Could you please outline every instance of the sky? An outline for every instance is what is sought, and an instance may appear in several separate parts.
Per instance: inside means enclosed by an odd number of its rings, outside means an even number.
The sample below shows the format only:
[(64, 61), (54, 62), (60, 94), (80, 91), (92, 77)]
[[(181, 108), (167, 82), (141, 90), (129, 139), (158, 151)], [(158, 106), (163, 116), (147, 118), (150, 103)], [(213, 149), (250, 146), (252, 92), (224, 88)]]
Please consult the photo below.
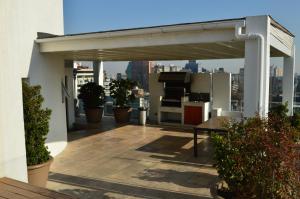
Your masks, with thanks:
[[(258, 15), (270, 15), (289, 30), (296, 36), (296, 46), (300, 46), (300, 38), (297, 38), (298, 33), (300, 33), (300, 0), (254, 0), (248, 1), (226, 0), (64, 0), (64, 24), (65, 34), (74, 33), (78, 33), (140, 27), (180, 23), (194, 22), (203, 21), (244, 17)], [(198, 61), (202, 67), (210, 69), (221, 67), (230, 72), (237, 72), (239, 68), (243, 66), (243, 60), (221, 60), (217, 61)], [(113, 75), (119, 72), (124, 72), (128, 62), (104, 62), (104, 68), (108, 73)], [(157, 63), (169, 64), (172, 63), (183, 67), (186, 61), (157, 61)], [(270, 63), (282, 67), (282, 59), (272, 58)], [(300, 73), (300, 61), (296, 59), (296, 72)], [(296, 58), (300, 56), (299, 51), (296, 51)]]

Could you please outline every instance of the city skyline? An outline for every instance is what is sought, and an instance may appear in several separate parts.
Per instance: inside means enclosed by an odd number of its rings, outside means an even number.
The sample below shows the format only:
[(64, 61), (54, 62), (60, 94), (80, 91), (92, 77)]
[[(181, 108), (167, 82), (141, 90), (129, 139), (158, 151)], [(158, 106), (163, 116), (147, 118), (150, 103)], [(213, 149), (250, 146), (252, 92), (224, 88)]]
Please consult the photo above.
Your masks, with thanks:
[[(242, 59), (237, 59), (235, 60), (221, 60), (223, 61), (217, 60), (197, 60), (197, 64), (198, 62), (201, 69), (202, 67), (210, 71), (211, 71), (218, 68), (224, 68), (225, 71), (230, 73), (237, 74), (241, 68), (245, 67), (242, 65), (244, 64)], [(113, 62), (105, 62), (103, 63), (104, 69), (109, 76), (110, 74), (113, 78), (114, 77), (119, 73), (125, 74), (126, 69), (128, 65), (129, 61), (117, 61)], [(188, 60), (182, 60), (178, 61), (153, 61), (156, 63), (154, 64), (172, 65), (172, 64), (178, 66), (182, 68), (184, 68), (185, 64), (188, 63)], [(274, 65), (280, 68), (282, 68), (282, 59), (278, 58), (272, 58), (270, 62), (270, 66)], [(76, 60), (85, 64), (81, 64), (83, 65), (87, 65), (91, 67), (93, 62), (85, 61)], [(295, 71), (299, 74), (300, 71)]]

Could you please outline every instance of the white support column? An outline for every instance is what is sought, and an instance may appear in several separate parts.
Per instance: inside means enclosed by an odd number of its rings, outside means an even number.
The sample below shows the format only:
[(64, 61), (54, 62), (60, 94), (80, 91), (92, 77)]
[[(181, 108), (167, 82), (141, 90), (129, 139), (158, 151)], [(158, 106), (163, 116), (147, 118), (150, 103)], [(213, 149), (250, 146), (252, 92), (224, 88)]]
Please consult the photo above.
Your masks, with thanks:
[(75, 114), (74, 95), (74, 81), (73, 68), (73, 60), (67, 60), (69, 61), (65, 61), (65, 82), (64, 82), (66, 90), (67, 90), (67, 95), (64, 96), (68, 99), (64, 102), (66, 103), (66, 107), (67, 113), (66, 117), (68, 120), (67, 125), (68, 123), (68, 129), (72, 129), (75, 122)]
[(99, 85), (103, 86), (103, 61), (93, 61), (94, 78), (94, 82)]
[[(266, 116), (269, 110), (269, 78), (270, 56), (270, 45), (269, 32), (270, 20), (268, 16), (258, 16), (256, 17), (246, 17), (246, 34), (250, 34), (253, 33), (262, 35), (264, 39), (263, 41), (260, 39), (253, 39), (245, 41), (245, 59), (244, 82), (244, 117), (251, 117), (258, 113), (262, 116)], [(261, 59), (263, 60), (261, 63)]]
[(292, 56), (288, 57), (284, 57), (283, 72), (283, 79), (282, 83), (283, 87), (283, 96), (282, 103), (288, 103), (288, 107), (289, 111), (288, 113), (289, 115), (293, 115), (293, 111), (294, 95), (294, 81), (295, 63), (295, 46), (293, 46), (293, 52)]

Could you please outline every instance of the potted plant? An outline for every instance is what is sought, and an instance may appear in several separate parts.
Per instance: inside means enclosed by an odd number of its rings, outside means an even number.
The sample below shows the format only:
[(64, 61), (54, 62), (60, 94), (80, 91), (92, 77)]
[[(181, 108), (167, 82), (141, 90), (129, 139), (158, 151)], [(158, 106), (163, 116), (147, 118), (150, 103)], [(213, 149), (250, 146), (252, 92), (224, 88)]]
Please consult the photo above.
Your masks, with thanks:
[(80, 93), (78, 97), (78, 98), (83, 100), (85, 113), (86, 115), (86, 119), (88, 123), (96, 123), (101, 121), (103, 113), (103, 105), (105, 102), (105, 97), (104, 88), (101, 86), (93, 82), (90, 82), (85, 84), (79, 89)]
[(47, 109), (48, 108), (43, 109), (42, 106), (44, 99), (40, 93), (41, 87), (39, 86), (31, 86), (24, 82), (22, 83), (23, 91), (23, 103), (24, 125), (25, 130), (26, 152), (28, 175), (28, 181), (30, 184), (42, 187), (45, 187), (47, 182), (50, 165), (54, 159), (50, 155), (50, 153), (45, 145), (45, 141), (49, 130), (49, 121), (51, 113), (51, 110)]
[(299, 179), (300, 175), (299, 164), (299, 152), (297, 148), (300, 134), (299, 129), (299, 120), (298, 116), (289, 117), (286, 113), (288, 112), (287, 105), (282, 105), (273, 109), (269, 112), (268, 117), (264, 118), (258, 116), (249, 118), (242, 122), (236, 122), (226, 125), (228, 131), (226, 136), (215, 134), (211, 137), (214, 145), (214, 156), (219, 177), (223, 182), (217, 184), (226, 186), (217, 186), (216, 190), (217, 194), (221, 195), (226, 198), (300, 198), (300, 183)]
[(126, 79), (123, 79), (119, 80), (113, 80), (110, 84), (110, 95), (115, 101), (115, 107), (113, 108), (114, 114), (115, 119), (117, 123), (125, 123), (129, 122), (132, 109), (129, 104), (129, 102), (133, 101), (135, 99), (135, 95), (132, 93), (132, 89), (136, 84), (136, 83), (130, 80)]

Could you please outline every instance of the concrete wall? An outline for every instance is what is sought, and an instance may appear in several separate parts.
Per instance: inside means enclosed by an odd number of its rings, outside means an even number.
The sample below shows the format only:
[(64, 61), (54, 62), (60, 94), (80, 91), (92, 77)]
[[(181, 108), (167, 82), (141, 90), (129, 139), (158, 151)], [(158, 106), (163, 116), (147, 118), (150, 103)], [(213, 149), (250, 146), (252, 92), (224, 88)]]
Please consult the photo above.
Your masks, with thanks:
[(230, 111), (231, 109), (231, 75), (230, 73), (218, 72), (217, 73), (213, 73), (212, 79), (213, 85), (212, 94), (213, 92), (213, 108), (222, 108), (222, 111)]
[(209, 73), (200, 73), (196, 74), (192, 74), (191, 79), (191, 90), (192, 92), (201, 93), (211, 93), (211, 85), (212, 81), (211, 78), (211, 74)]
[(158, 80), (159, 74), (152, 73), (150, 74), (149, 75), (149, 83), (150, 101), (150, 106), (149, 115), (149, 119), (153, 121), (157, 121), (157, 115), (159, 103), (159, 96), (163, 96), (164, 94), (164, 92), (163, 83), (158, 82)]
[(47, 138), (46, 143), (50, 151), (52, 156), (55, 156), (62, 151), (65, 147), (67, 143), (67, 136), (66, 117), (65, 104), (62, 99), (62, 83), (64, 83), (65, 70), (64, 66), (64, 62), (63, 58), (57, 55), (40, 55), (38, 52), (33, 54), (32, 58), (32, 62), (29, 71), (29, 76), (30, 84), (35, 85), (41, 85), (42, 89), (41, 92), (45, 100), (43, 106), (52, 109), (51, 117), (49, 125), (49, 132)]
[(26, 1), (22, 0), (0, 0), (0, 57), (2, 69), (5, 72), (0, 73), (0, 172), (0, 176), (6, 176), (23, 181), (27, 181), (26, 155), (25, 146), (22, 101), (22, 96), (21, 77), (29, 77), (31, 83), (42, 85), (42, 93), (46, 99), (44, 105), (52, 110), (49, 135), (47, 141), (52, 154), (55, 155), (61, 151), (66, 145), (66, 134), (65, 113), (64, 106), (61, 101), (61, 95), (60, 82), (64, 72), (63, 58), (56, 56), (44, 56), (39, 53), (37, 48), (34, 44), (34, 40), (37, 36), (37, 32), (47, 32), (55, 34), (63, 34), (63, 4), (62, 0), (30, 0)]

